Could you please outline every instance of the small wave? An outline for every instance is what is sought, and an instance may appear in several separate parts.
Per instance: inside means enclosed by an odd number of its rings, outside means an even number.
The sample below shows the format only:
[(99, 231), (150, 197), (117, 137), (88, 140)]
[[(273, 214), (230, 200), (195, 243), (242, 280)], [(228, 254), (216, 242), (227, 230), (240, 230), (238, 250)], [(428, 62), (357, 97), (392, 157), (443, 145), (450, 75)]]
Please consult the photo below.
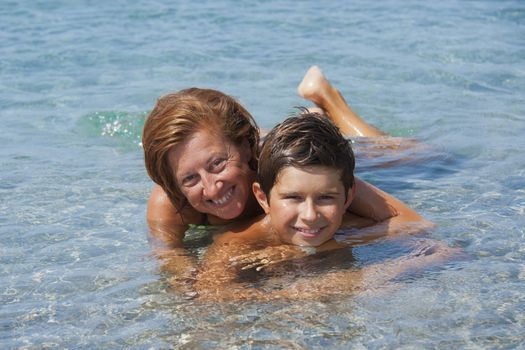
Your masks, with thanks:
[(127, 112), (111, 111), (99, 111), (82, 116), (77, 123), (77, 128), (80, 133), (89, 136), (111, 138), (117, 140), (120, 145), (126, 148), (130, 147), (142, 146), (141, 140), (144, 123), (147, 113), (132, 114)]

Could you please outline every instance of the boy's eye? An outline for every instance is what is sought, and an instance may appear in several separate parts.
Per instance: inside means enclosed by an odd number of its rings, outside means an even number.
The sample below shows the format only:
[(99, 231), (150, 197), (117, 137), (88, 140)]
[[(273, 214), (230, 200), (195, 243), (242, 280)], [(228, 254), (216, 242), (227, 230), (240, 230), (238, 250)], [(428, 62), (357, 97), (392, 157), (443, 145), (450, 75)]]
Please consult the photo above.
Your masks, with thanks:
[(332, 201), (336, 198), (332, 195), (323, 195), (318, 198), (320, 201), (327, 202)]
[(301, 196), (297, 195), (286, 195), (282, 197), (284, 198), (283, 199), (299, 201), (302, 199)]

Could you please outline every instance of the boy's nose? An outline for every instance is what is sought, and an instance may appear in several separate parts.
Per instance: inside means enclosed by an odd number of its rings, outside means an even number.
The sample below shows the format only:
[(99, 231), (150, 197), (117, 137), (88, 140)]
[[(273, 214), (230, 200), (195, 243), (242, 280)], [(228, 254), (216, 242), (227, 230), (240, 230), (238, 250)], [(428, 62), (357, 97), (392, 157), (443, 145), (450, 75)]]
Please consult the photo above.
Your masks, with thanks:
[(309, 222), (316, 220), (317, 216), (317, 211), (315, 206), (313, 202), (308, 200), (306, 201), (305, 201), (303, 206), (302, 206), (300, 215), (302, 220)]

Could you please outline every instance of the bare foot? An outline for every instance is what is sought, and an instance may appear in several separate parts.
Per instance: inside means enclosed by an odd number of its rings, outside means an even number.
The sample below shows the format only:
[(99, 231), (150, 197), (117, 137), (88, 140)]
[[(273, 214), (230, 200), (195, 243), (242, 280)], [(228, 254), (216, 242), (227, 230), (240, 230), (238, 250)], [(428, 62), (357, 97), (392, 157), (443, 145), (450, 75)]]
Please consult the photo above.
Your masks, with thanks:
[(311, 101), (319, 105), (322, 101), (324, 93), (327, 89), (331, 88), (330, 84), (323, 74), (319, 67), (314, 65), (308, 69), (303, 79), (299, 85), (297, 89), (298, 94), (302, 97)]
[(299, 95), (313, 102), (325, 112), (340, 129), (343, 134), (347, 136), (363, 136), (372, 137), (385, 135), (385, 133), (366, 122), (352, 110), (338, 90), (330, 84), (318, 66), (311, 66), (303, 78), (297, 89)]

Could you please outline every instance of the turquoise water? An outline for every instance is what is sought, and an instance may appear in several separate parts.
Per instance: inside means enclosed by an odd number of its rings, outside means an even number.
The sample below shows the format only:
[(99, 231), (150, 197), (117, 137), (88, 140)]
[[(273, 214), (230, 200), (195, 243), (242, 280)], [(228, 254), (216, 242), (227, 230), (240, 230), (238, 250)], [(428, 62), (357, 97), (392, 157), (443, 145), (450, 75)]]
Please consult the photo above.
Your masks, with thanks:
[[(244, 1), (192, 1), (2, 1), (0, 5), (0, 343), (2, 349), (79, 348), (410, 348), (525, 348), (525, 155), (525, 5), (519, 1), (461, 1), (429, 2), (392, 0), (387, 2), (347, 1)], [(362, 161), (358, 174), (401, 198), (439, 226), (428, 235), (464, 249), (471, 258), (432, 272), (424, 273), (380, 297), (368, 294), (315, 302), (210, 304), (186, 299), (170, 290), (149, 251), (144, 213), (151, 184), (143, 168), (140, 135), (144, 117), (160, 94), (190, 86), (217, 88), (239, 98), (264, 128), (269, 128), (303, 102), (294, 91), (309, 65), (318, 64), (355, 110), (373, 124), (396, 136), (416, 137), (435, 150), (412, 161), (384, 169)]]

